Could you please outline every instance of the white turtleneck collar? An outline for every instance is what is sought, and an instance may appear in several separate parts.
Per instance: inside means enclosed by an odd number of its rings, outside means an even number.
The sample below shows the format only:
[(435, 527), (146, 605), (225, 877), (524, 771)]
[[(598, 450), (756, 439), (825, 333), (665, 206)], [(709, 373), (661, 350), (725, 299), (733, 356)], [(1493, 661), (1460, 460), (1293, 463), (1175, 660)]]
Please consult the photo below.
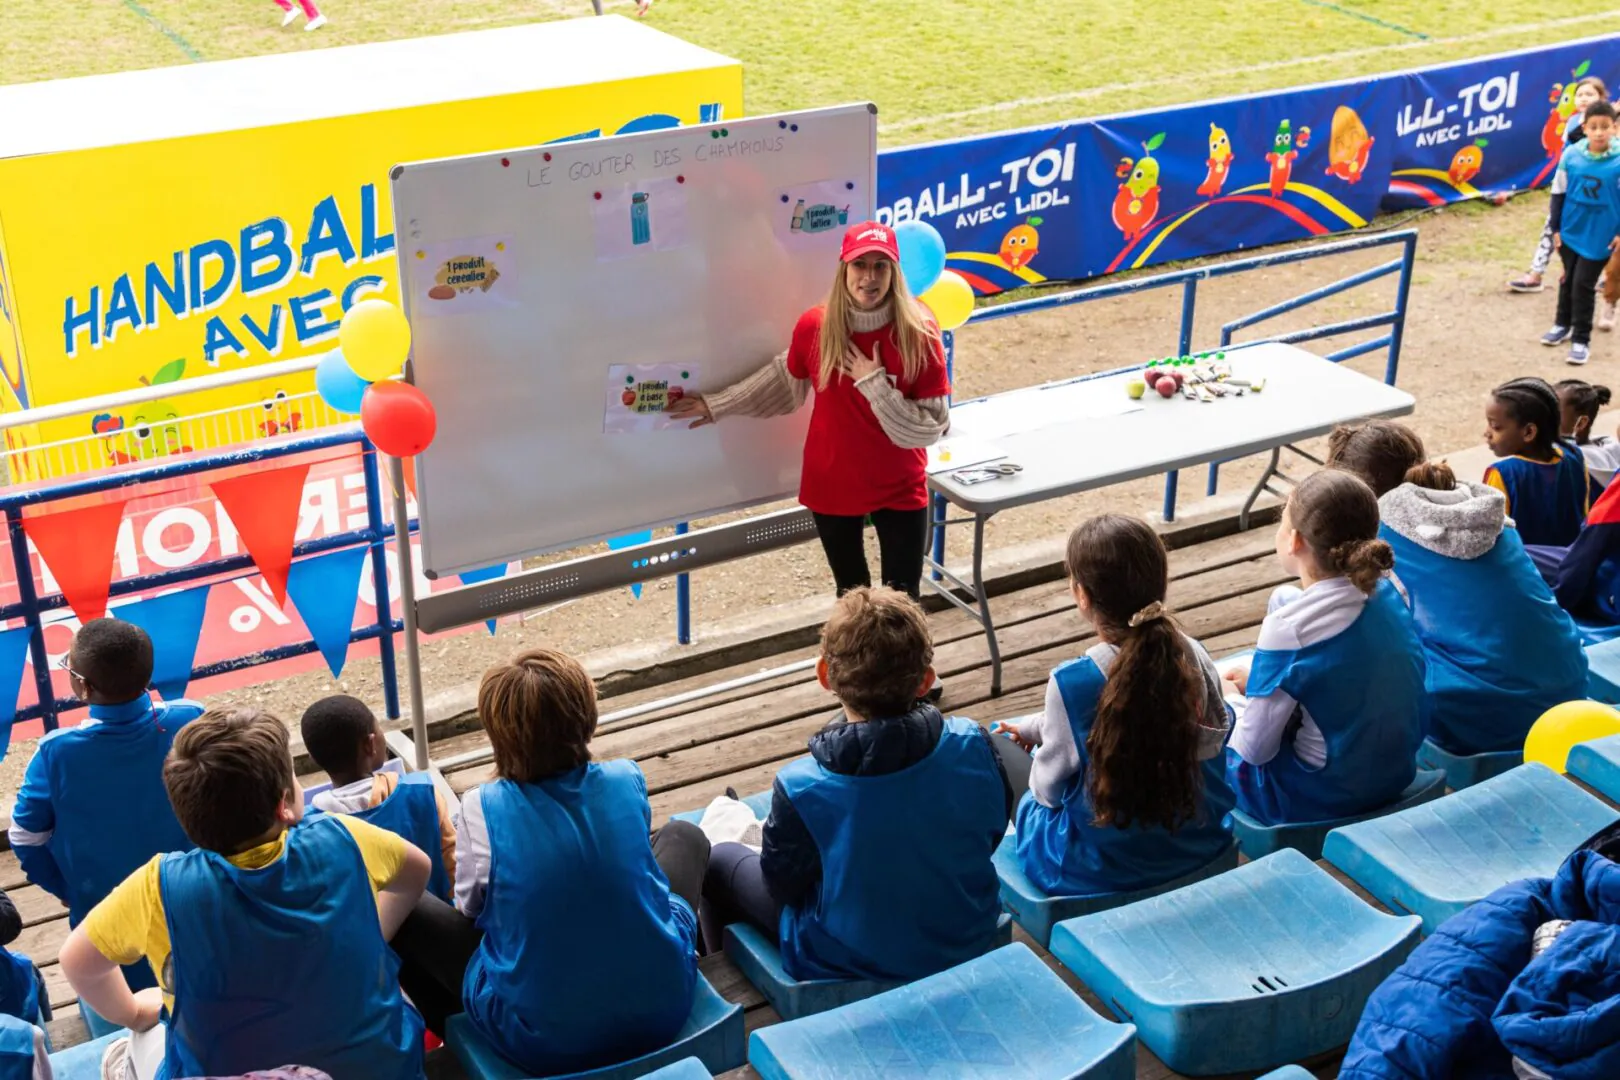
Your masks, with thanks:
[(870, 333), (881, 329), (891, 321), (892, 304), (887, 303), (879, 308), (868, 311), (864, 311), (851, 304), (848, 309), (848, 318), (851, 331), (855, 333)]

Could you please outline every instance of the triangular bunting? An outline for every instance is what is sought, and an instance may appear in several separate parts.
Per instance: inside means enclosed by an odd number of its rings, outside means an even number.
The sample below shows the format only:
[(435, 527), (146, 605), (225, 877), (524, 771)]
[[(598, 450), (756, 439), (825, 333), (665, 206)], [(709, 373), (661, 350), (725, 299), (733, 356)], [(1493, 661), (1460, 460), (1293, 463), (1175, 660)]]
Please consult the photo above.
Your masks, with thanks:
[[(470, 585), (503, 578), (508, 572), (509, 564), (504, 563), (464, 573), (457, 575), (463, 585)], [(490, 634), (494, 635), (496, 631), (496, 620), (492, 618), (484, 622)]]
[(417, 488), (416, 467), (414, 457), (401, 458), (402, 474), (410, 499), (417, 500)]
[(339, 676), (346, 662), (358, 593), (359, 577), (369, 549), (363, 546), (340, 550), (295, 562), (291, 566), (287, 587), (294, 604), (335, 678)]
[(113, 614), (144, 629), (152, 641), (154, 653), (152, 684), (166, 702), (184, 698), (190, 680), (209, 594), (209, 585), (197, 587), (152, 597), (113, 609)]
[[(648, 529), (618, 537), (612, 538), (607, 541), (610, 552), (650, 542), (653, 536), (652, 530)], [(631, 586), (631, 590), (635, 598), (639, 600), (642, 593), (642, 584), (638, 582)]]
[(244, 546), (265, 578), (278, 605), (285, 606), (288, 592), (288, 572), (299, 522), (304, 484), (310, 465), (306, 463), (273, 470), (258, 471), (211, 482), (211, 488), (228, 515)]
[(112, 577), (116, 544), (125, 501), (118, 501), (69, 510), (58, 510), (37, 515), (25, 514), (23, 524), (28, 537), (53, 576), (76, 616), (82, 623), (104, 616)]
[(31, 629), (25, 625), (0, 632), (0, 758), (4, 757), (9, 747), (11, 729), (17, 710), (17, 702), (31, 638)]

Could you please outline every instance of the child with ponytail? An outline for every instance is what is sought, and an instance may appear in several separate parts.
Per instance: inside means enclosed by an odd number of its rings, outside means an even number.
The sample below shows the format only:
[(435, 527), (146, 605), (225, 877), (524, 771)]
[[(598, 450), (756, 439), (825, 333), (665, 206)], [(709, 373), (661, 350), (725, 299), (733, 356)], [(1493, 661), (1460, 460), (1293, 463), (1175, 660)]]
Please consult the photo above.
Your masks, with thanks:
[(1609, 388), (1576, 379), (1567, 379), (1554, 384), (1561, 410), (1560, 436), (1576, 444), (1582, 455), (1594, 490), (1592, 494), (1595, 502), (1597, 494), (1607, 487), (1616, 470), (1620, 468), (1620, 443), (1611, 435), (1593, 435), (1592, 430), (1600, 411), (1610, 403), (1611, 395)]
[(1415, 757), (1426, 727), (1425, 657), (1405, 602), (1386, 576), (1395, 564), (1390, 544), (1379, 538), (1379, 505), (1369, 485), (1350, 473), (1330, 469), (1309, 476), (1291, 492), (1277, 533), (1277, 553), (1284, 568), (1300, 577), (1301, 587), (1283, 586), (1273, 594), (1252, 660), (1226, 674), (1239, 698), (1237, 719), (1227, 748), (1228, 776), (1240, 809), (1267, 824), (1318, 821), (1360, 814), (1392, 803), (1415, 776)]
[(1430, 709), (1429, 739), (1453, 754), (1471, 754), (1520, 748), (1531, 725), (1549, 707), (1585, 696), (1587, 665), (1575, 624), (1558, 604), (1507, 518), (1502, 493), (1485, 485), (1457, 481), (1448, 465), (1426, 461), (1422, 441), (1408, 427), (1379, 420), (1334, 430), (1329, 441), (1328, 466), (1360, 476), (1380, 498), (1380, 537), (1390, 544), (1427, 663), (1426, 685)]
[(1167, 554), (1157, 534), (1140, 519), (1110, 513), (1083, 522), (1069, 537), (1065, 566), (1078, 609), (1095, 626), (1099, 640), (1084, 656), (1055, 668), (1049, 680), (1044, 712), (1017, 725), (997, 725), (997, 730), (1035, 753), (1028, 791), (1017, 806), (1015, 843), (1020, 868), (1048, 894), (1069, 895), (1150, 888), (1186, 875), (1214, 860), (1231, 842), (1223, 820), (1234, 804), (1221, 757), (1231, 721), (1215, 666), (1201, 645), (1180, 630), (1164, 605), (1168, 580)]

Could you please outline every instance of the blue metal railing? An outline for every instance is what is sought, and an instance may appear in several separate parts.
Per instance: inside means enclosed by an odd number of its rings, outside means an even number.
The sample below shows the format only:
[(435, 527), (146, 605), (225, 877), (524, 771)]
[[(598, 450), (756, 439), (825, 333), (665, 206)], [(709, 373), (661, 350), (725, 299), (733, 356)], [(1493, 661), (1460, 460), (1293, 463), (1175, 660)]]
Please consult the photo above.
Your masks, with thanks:
[[(69, 606), (61, 592), (41, 596), (37, 592), (23, 524), (23, 510), (75, 497), (138, 486), (147, 483), (352, 444), (360, 448), (366, 496), (366, 527), (295, 544), (293, 558), (364, 544), (370, 549), (376, 621), (351, 631), (350, 643), (379, 639), (386, 711), (391, 720), (400, 716), (393, 638), (403, 623), (389, 617), (391, 606), (385, 546), (396, 530), (385, 521), (376, 452), (364, 434), (355, 428), (345, 428), (267, 445), (249, 447), (0, 494), (0, 511), (6, 521), (18, 591), (18, 602), (0, 607), (0, 619), (21, 618), (30, 630), (30, 656), (37, 702), (16, 712), (17, 720), (41, 718), (47, 731), (57, 728), (59, 714), (84, 705), (83, 701), (55, 696), (44, 644), (42, 613)], [(242, 554), (116, 581), (109, 587), (110, 598), (248, 570), (255, 565), (251, 555)], [(198, 680), (317, 651), (319, 645), (309, 639), (193, 668), (190, 678)]]
[[(1385, 383), (1395, 383), (1418, 235), (1414, 229), (1355, 237), (1314, 246), (1288, 250), (1039, 296), (975, 310), (967, 325), (1180, 285), (1182, 290), (1181, 314), (1175, 355), (1184, 356), (1194, 351), (1193, 343), (1198, 284), (1202, 281), (1265, 268), (1326, 258), (1377, 247), (1401, 246), (1400, 257), (1222, 325), (1220, 347), (1233, 345), (1232, 336), (1237, 331), (1398, 272), (1399, 278), (1394, 308), (1386, 312), (1261, 338), (1243, 344), (1266, 342), (1297, 343), (1347, 334), (1382, 326), (1391, 327), (1387, 334), (1331, 352), (1325, 358), (1337, 362), (1383, 349), (1387, 351)], [(932, 558), (944, 564), (946, 502), (941, 496), (934, 496)], [(1179, 477), (1174, 470), (1165, 476), (1162, 514), (1166, 522), (1174, 519)], [(948, 372), (954, 374), (954, 332), (944, 335)], [(1218, 465), (1210, 465), (1208, 495), (1217, 491)]]

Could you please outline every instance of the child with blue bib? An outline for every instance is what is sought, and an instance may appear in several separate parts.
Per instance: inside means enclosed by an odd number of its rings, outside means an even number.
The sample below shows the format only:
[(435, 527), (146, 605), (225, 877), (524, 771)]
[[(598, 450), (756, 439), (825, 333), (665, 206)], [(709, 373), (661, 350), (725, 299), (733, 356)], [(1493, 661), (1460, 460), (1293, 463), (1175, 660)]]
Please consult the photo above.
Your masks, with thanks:
[[(388, 940), (420, 897), (430, 872), (429, 857), (399, 837), (350, 816), (327, 815), (302, 823), (305, 805), (293, 771), (286, 725), (267, 713), (247, 709), (209, 711), (178, 734), (162, 775), (175, 812), (197, 849), (153, 858), (112, 891), (71, 934), (61, 953), (61, 968), (82, 1001), (132, 1034), (107, 1049), (102, 1075), (109, 1080), (229, 1076), (296, 1063), (348, 1080), (418, 1080), (423, 1071), (423, 1021), (402, 996)], [(159, 987), (133, 993), (117, 967), (144, 955), (159, 974)]]
[(1486, 408), (1486, 443), (1499, 460), (1486, 469), (1483, 482), (1506, 496), (1506, 514), (1514, 520), (1524, 545), (1569, 545), (1579, 531), (1595, 495), (1580, 450), (1560, 437), (1562, 410), (1553, 386), (1539, 378), (1525, 376), (1497, 386), (1492, 392)]
[(1224, 748), (1231, 720), (1215, 665), (1201, 645), (1178, 628), (1164, 604), (1168, 583), (1168, 554), (1154, 529), (1137, 518), (1108, 513), (1081, 524), (1069, 536), (1065, 564), (1077, 608), (1096, 629), (1099, 640), (1084, 656), (1054, 669), (1047, 686), (1044, 712), (1017, 724), (995, 725), (1022, 747), (1035, 750), (1029, 788), (1017, 807), (1016, 851), (1022, 871), (1048, 895), (1077, 895), (1151, 888), (1187, 875), (1210, 863), (1232, 844), (1223, 820), (1235, 804), (1224, 770)]
[(672, 821), (650, 841), (651, 811), (642, 772), (632, 761), (593, 762), (588, 746), (597, 724), (596, 687), (577, 661), (555, 650), (536, 649), (486, 671), (478, 691), (478, 713), (492, 745), (496, 778), (462, 796), (454, 909), (427, 895), (393, 942), (404, 961), (402, 983), (434, 1031), (442, 1033), (444, 1018), (463, 1007), (476, 1030), (526, 1076), (547, 1076), (613, 1065), (659, 1049), (673, 1040), (690, 1014), (697, 978), (698, 908), (710, 844), (695, 824)]
[[(8, 841), (29, 881), (56, 897), (68, 908), (69, 924), (74, 927), (121, 882), (155, 855), (193, 847), (164, 794), (163, 763), (178, 730), (201, 714), (204, 707), (193, 701), (154, 702), (147, 691), (154, 664), (152, 642), (144, 630), (130, 622), (108, 618), (87, 621), (76, 635), (65, 661), (73, 694), (88, 704), (89, 721), (46, 734), (28, 765), (12, 811)], [(154, 974), (138, 958), (126, 975), (136, 989), (155, 985)]]
[(1392, 803), (1416, 775), (1415, 758), (1426, 727), (1425, 656), (1406, 603), (1385, 575), (1395, 566), (1391, 546), (1379, 537), (1379, 503), (1367, 483), (1345, 471), (1325, 470), (1307, 478), (1290, 493), (1277, 534), (1277, 554), (1284, 568), (1300, 577), (1300, 587), (1284, 586), (1273, 592), (1252, 659), (1229, 670), (1226, 676), (1237, 693), (1237, 717), (1227, 751), (1228, 776), (1240, 809), (1264, 823), (1313, 822), (1359, 814)]
[(1361, 476), (1380, 498), (1380, 536), (1393, 547), (1397, 577), (1407, 597), (1426, 660), (1426, 686), (1430, 707), (1429, 738), (1451, 753), (1464, 755), (1520, 748), (1533, 722), (1551, 706), (1586, 696), (1587, 663), (1575, 625), (1558, 604), (1507, 518), (1502, 494), (1482, 484), (1459, 483), (1445, 463), (1427, 463), (1421, 439), (1402, 424), (1380, 420), (1335, 430), (1330, 437), (1328, 465)]
[(914, 599), (890, 589), (860, 587), (839, 598), (823, 630), (817, 678), (837, 697), (843, 711), (809, 741), (810, 756), (790, 763), (777, 774), (759, 853), (740, 843), (715, 844), (705, 885), (706, 926), (748, 921), (779, 942), (784, 970), (794, 979), (915, 980), (980, 955), (993, 943), (1000, 911), (993, 853), (1004, 837), (1015, 797), (994, 743), (1016, 750), (969, 720), (945, 717), (924, 699), (934, 679), (932, 644), (924, 613)]
[(1597, 101), (1585, 109), (1582, 129), (1585, 139), (1565, 149), (1552, 182), (1549, 220), (1565, 271), (1559, 287), (1555, 324), (1540, 340), (1551, 347), (1570, 339), (1569, 364), (1587, 364), (1596, 297), (1594, 291), (1612, 252), (1620, 245), (1620, 151), (1614, 146), (1616, 110), (1608, 101)]
[(331, 695), (312, 704), (301, 718), (300, 732), (309, 755), (331, 780), (331, 788), (313, 796), (310, 806), (323, 813), (348, 813), (397, 834), (429, 854), (433, 867), (428, 891), (449, 902), (456, 868), (455, 823), (450, 809), (427, 772), (401, 775), (383, 770), (387, 746), (374, 714), (365, 703), (349, 695)]

